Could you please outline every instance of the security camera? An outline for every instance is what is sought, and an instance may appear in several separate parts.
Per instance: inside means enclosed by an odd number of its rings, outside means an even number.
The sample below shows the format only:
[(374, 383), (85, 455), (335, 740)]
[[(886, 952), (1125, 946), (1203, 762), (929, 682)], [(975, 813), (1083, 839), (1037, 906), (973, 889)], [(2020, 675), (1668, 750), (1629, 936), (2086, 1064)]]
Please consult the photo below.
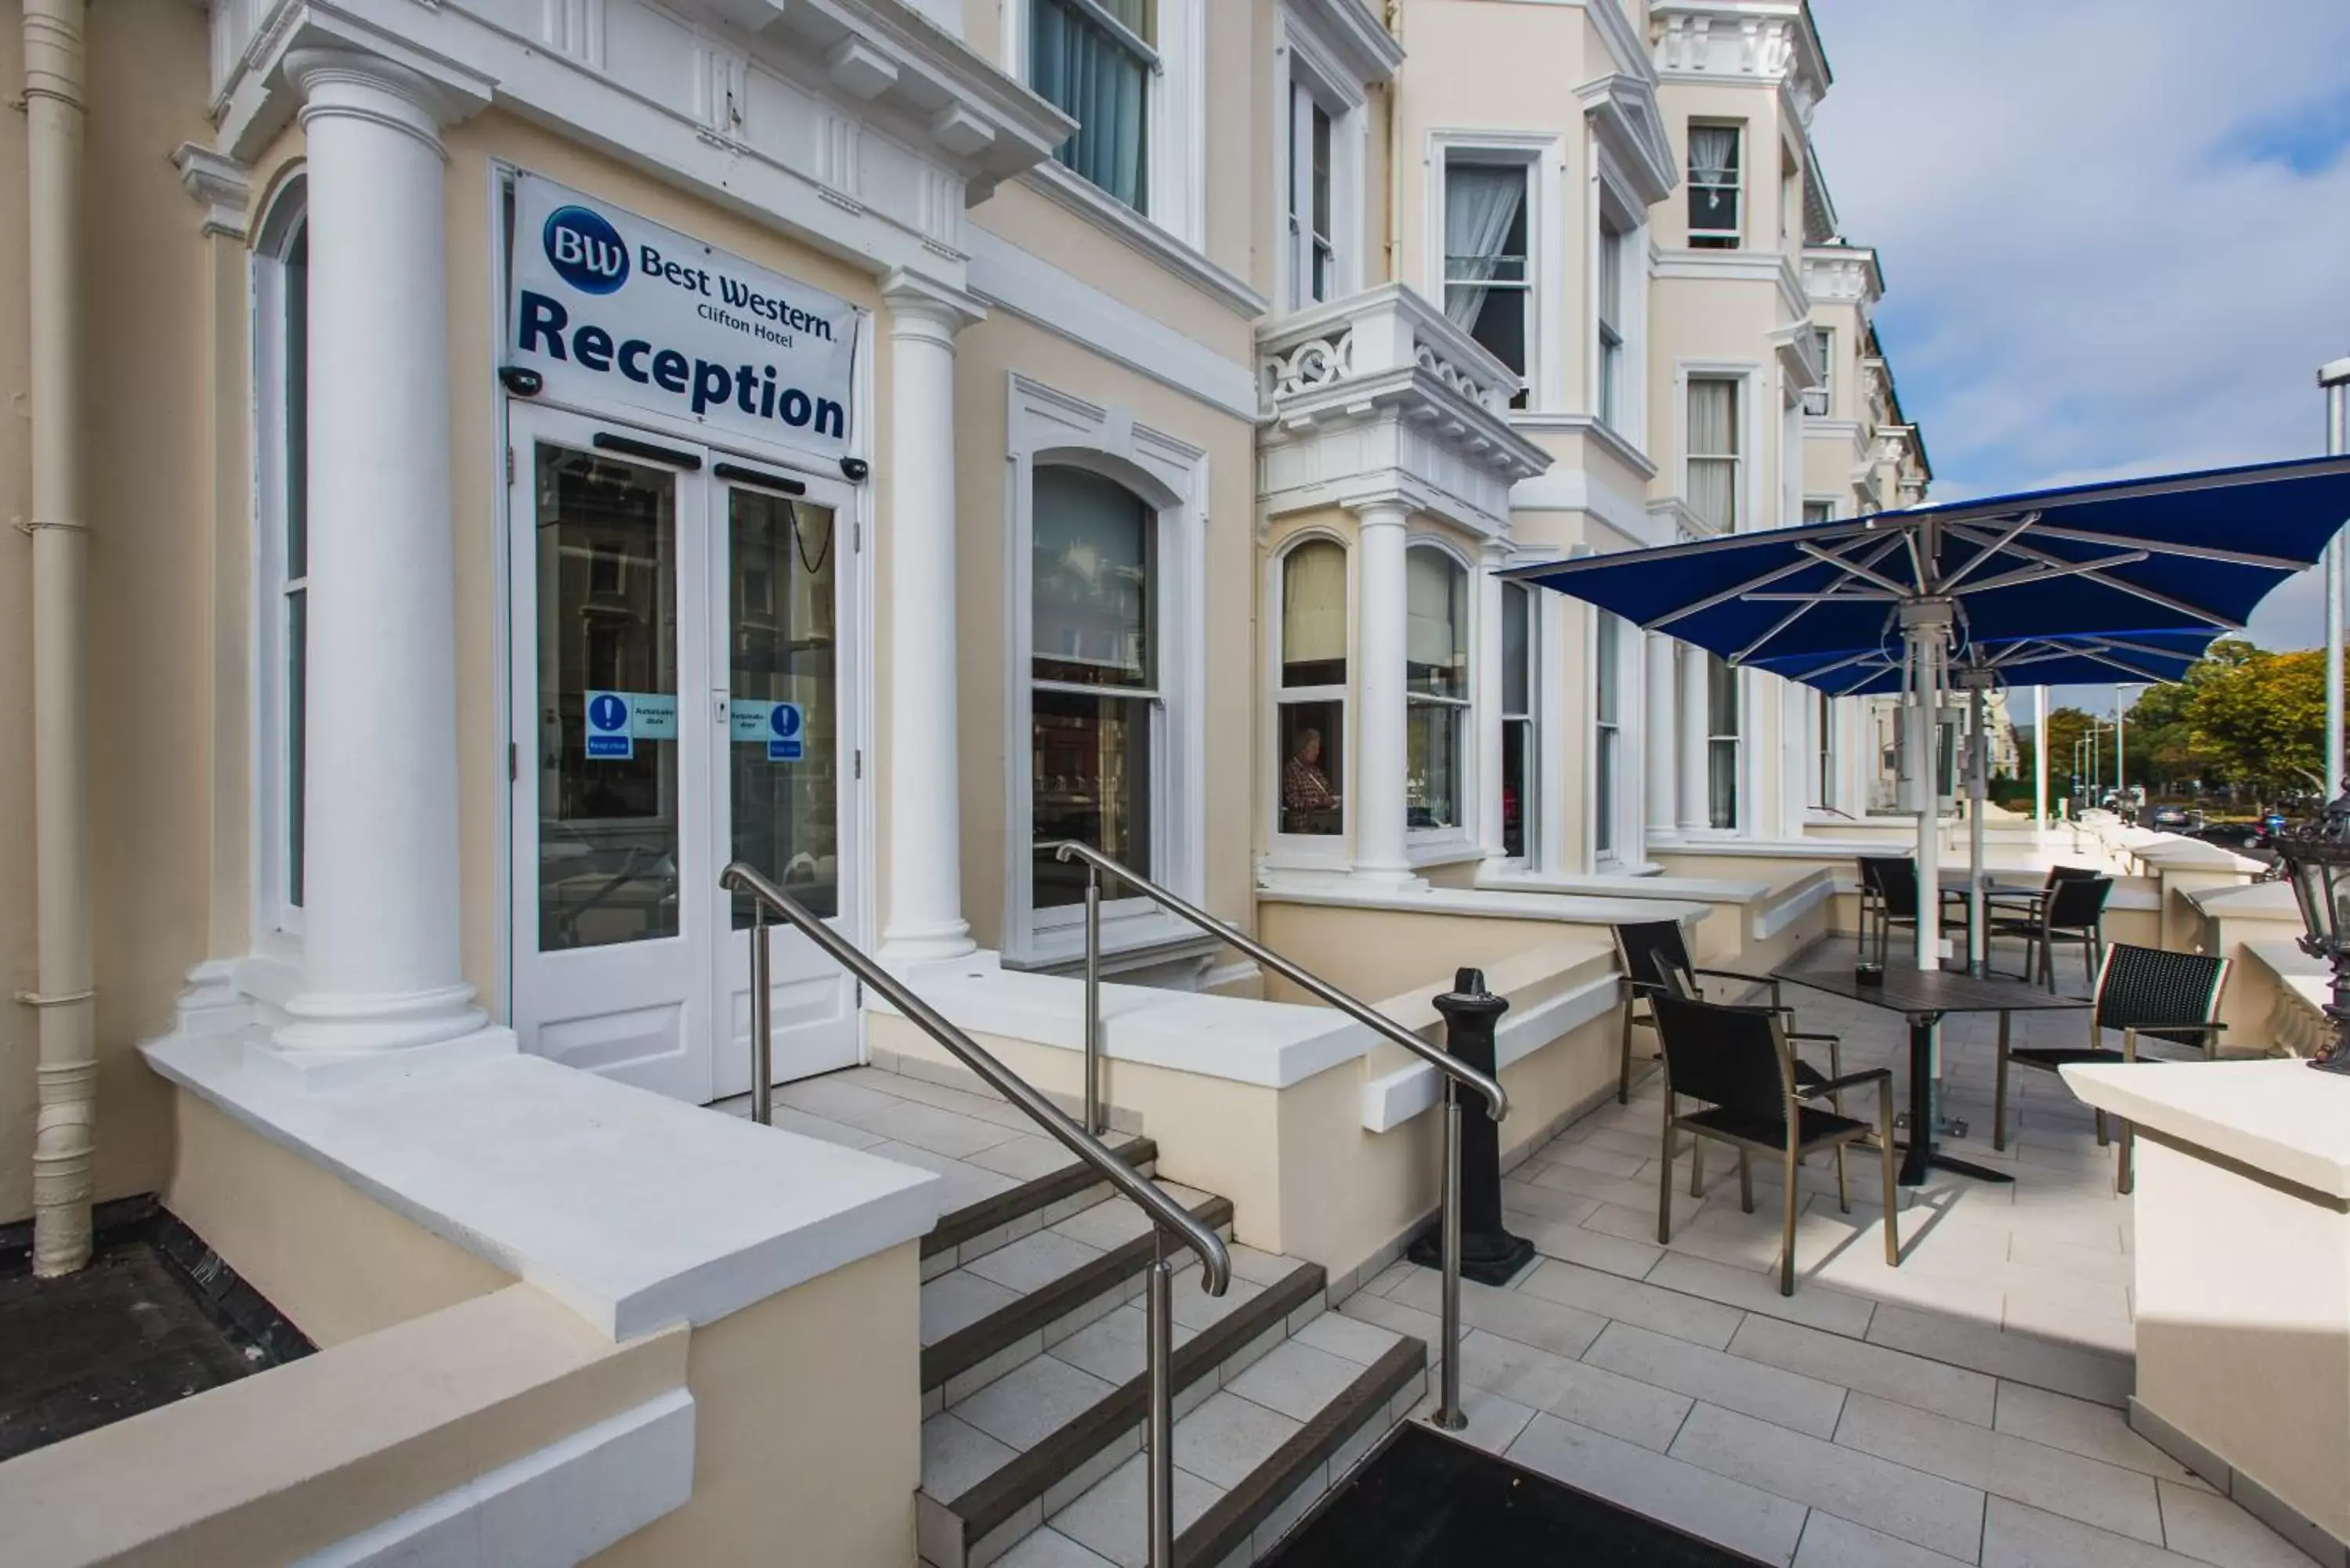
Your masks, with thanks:
[(853, 457), (846, 457), (840, 460), (840, 469), (845, 477), (852, 483), (862, 483), (869, 474), (869, 464), (866, 460)]
[(509, 393), (521, 397), (535, 397), (543, 388), (543, 376), (536, 370), (522, 366), (505, 366), (498, 373), (501, 383)]

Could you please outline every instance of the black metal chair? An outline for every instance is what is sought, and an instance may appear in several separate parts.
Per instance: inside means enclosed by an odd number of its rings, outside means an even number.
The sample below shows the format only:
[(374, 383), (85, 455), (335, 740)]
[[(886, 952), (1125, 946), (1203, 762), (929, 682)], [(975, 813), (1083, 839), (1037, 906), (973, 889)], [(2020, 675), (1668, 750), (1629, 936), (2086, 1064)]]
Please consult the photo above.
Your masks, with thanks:
[[(1880, 1154), (1887, 1266), (1899, 1264), (1890, 1069), (1877, 1067), (1827, 1080), (1807, 1094), (1797, 1085), (1794, 1050), (1780, 1014), (1770, 1009), (1711, 1003), (1661, 993), (1652, 1002), (1664, 1054), (1663, 1128), (1658, 1240), (1669, 1243), (1673, 1166), (1679, 1134), (1692, 1135), (1692, 1191), (1702, 1188), (1703, 1140), (1723, 1141), (1738, 1150), (1742, 1210), (1752, 1213), (1752, 1155), (1757, 1151), (1780, 1158), (1783, 1171), (1783, 1244), (1780, 1292), (1794, 1294), (1795, 1229), (1800, 1200), (1796, 1170), (1804, 1157), (1825, 1148), (1835, 1152), (1840, 1210), (1851, 1210), (1845, 1147), (1875, 1134)], [(1877, 1126), (1804, 1103), (1806, 1099), (1872, 1084), (1878, 1088)], [(1676, 1105), (1682, 1097), (1703, 1102), (1703, 1108), (1683, 1113)]]
[[(2117, 943), (2107, 951), (2097, 982), (2085, 1047), (2009, 1047), (2002, 1042), (1996, 1070), (1993, 1145), (2003, 1151), (2009, 1062), (2054, 1073), (2071, 1064), (2116, 1064), (2139, 1061), (2139, 1041), (2147, 1038), (2199, 1048), (2207, 1060), (2214, 1054), (2223, 1024), (2216, 1018), (2231, 962), (2227, 959)], [(2131, 1127), (2125, 1119), (2120, 1129), (2116, 1189), (2128, 1193), (2134, 1183)], [(2105, 1030), (2119, 1030), (2123, 1041), (2118, 1051), (2102, 1044)], [(2099, 1144), (2109, 1142), (2106, 1114), (2099, 1110), (2096, 1119)]]
[(2037, 898), (2034, 909), (2026, 916), (1992, 919), (1991, 934), (2022, 937), (2025, 943), (2025, 966), (2019, 978), (2034, 979), (2033, 954), (2037, 953), (2037, 975), (2052, 992), (2054, 989), (2053, 950), (2057, 943), (2078, 943), (2083, 949), (2085, 979), (2094, 983), (2106, 950), (2102, 929), (2103, 912), (2113, 885), (2111, 877), (2095, 876), (2056, 880)]
[[(1885, 963), (1891, 929), (1898, 927), (1916, 930), (1918, 882), (1916, 860), (1908, 857), (1859, 857), (1861, 942), (1865, 954), (1874, 932), (1877, 962)], [(1964, 895), (1947, 888), (1940, 891), (1944, 929), (1962, 930), (1966, 926), (1967, 908)]]
[[(1653, 1001), (1658, 994), (1684, 994), (1671, 989), (1676, 974), (1687, 979), (1687, 994), (1704, 1001), (1701, 980), (1713, 979), (1768, 988), (1771, 999), (1767, 1009), (1792, 1021), (1793, 1010), (1783, 1005), (1780, 981), (1772, 977), (1697, 966), (1690, 956), (1681, 923), (1669, 920), (1617, 925), (1614, 930), (1619, 959), (1627, 985), (1620, 1042), (1619, 1104), (1627, 1104), (1632, 1061), (1632, 1035), (1637, 1021), (1654, 1026)], [(1808, 1064), (1797, 1061), (1798, 1076), (1806, 1084), (1819, 1084), (1840, 1073), (1840, 1039), (1833, 1034), (1790, 1031), (1789, 1039), (1804, 1044), (1825, 1044), (1829, 1054), (1829, 1073), (1824, 1075)], [(1651, 1004), (1648, 1018), (1636, 1021), (1635, 1008), (1643, 1002)]]

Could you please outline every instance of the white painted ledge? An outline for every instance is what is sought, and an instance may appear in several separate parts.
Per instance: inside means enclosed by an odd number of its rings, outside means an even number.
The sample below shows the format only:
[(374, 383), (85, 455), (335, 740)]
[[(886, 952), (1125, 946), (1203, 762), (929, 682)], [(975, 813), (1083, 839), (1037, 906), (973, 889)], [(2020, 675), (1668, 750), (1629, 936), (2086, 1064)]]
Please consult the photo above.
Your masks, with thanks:
[[(1291, 884), (1275, 878), (1260, 884), (1258, 902), (1500, 919), (1532, 919), (1603, 927), (1636, 922), (1699, 919), (1708, 911), (1703, 903), (1647, 896), (1580, 896), (1542, 891), (1516, 892), (1487, 888), (1458, 888), (1428, 886), (1384, 888), (1357, 885)], [(1659, 879), (1645, 879), (1638, 886), (1644, 895)]]
[(1479, 877), (1479, 890), (1656, 900), (1677, 900), (1711, 905), (1737, 905), (1744, 908), (1746, 930), (1753, 940), (1768, 940), (1835, 896), (1838, 888), (1833, 871), (1823, 867), (1775, 883), (1737, 879), (1690, 877), (1662, 875), (1638, 877), (1555, 874), (1518, 870), (1484, 872)]
[[(1377, 1037), (1373, 1031), (1328, 1008), (1106, 982), (1100, 991), (1103, 1016), (1102, 1050), (1107, 1058), (1281, 1089), (1367, 1054)], [(1078, 979), (1001, 969), (992, 954), (975, 954), (970, 964), (934, 963), (909, 971), (909, 979), (923, 1000), (967, 1033), (1012, 1039), (1076, 1052), (1084, 1047), (1084, 986)], [(896, 1009), (868, 991), (866, 1009), (894, 1017)]]
[(556, 1298), (616, 1340), (676, 1323), (707, 1324), (808, 1280), (926, 1233), (940, 1214), (942, 1185), (936, 1174), (682, 1104), (532, 1055), (514, 1054), (408, 1076), (305, 1092), (297, 1079), (256, 1063), (269, 1049), (245, 1033), (170, 1037), (143, 1048), (155, 1071), (259, 1135), (329, 1170), (382, 1205)]
[[(1611, 971), (1584, 979), (1559, 993), (1504, 1014), (1495, 1027), (1496, 1069), (1505, 1069), (1617, 1008), (1621, 992), (1619, 977)], [(1436, 1069), (1424, 1062), (1414, 1061), (1366, 1081), (1362, 1092), (1362, 1124), (1366, 1130), (1383, 1134), (1441, 1103), (1441, 1083)], [(1463, 1114), (1482, 1114), (1481, 1103), (1471, 1096)]]
[(2077, 1096), (2093, 1106), (2121, 1115), (2137, 1125), (2337, 1199), (2350, 1199), (2350, 1079), (2314, 1071), (2297, 1058), (2241, 1061), (2067, 1065), (2062, 1074)]

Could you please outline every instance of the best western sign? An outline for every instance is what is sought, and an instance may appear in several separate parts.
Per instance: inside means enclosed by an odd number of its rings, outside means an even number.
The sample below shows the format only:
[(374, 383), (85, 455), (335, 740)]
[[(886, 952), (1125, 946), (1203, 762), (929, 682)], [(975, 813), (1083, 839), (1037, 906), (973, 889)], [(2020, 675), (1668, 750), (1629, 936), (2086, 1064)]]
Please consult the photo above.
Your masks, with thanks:
[(537, 177), (524, 175), (517, 180), (509, 323), (512, 362), (540, 371), (549, 393), (690, 418), (720, 431), (837, 458), (847, 452), (858, 313), (849, 304), (620, 209)]

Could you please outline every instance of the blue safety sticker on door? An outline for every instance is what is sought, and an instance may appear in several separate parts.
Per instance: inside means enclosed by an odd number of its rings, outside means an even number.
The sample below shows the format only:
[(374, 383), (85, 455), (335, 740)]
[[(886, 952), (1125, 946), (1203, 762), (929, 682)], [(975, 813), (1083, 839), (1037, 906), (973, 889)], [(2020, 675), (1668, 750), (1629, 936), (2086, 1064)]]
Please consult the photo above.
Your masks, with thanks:
[(585, 693), (585, 755), (591, 760), (626, 760), (633, 757), (633, 740), (630, 701), (626, 693), (592, 691)]
[(796, 703), (776, 702), (769, 712), (766, 745), (767, 760), (772, 763), (801, 761), (804, 755), (804, 731), (805, 718), (802, 709)]

